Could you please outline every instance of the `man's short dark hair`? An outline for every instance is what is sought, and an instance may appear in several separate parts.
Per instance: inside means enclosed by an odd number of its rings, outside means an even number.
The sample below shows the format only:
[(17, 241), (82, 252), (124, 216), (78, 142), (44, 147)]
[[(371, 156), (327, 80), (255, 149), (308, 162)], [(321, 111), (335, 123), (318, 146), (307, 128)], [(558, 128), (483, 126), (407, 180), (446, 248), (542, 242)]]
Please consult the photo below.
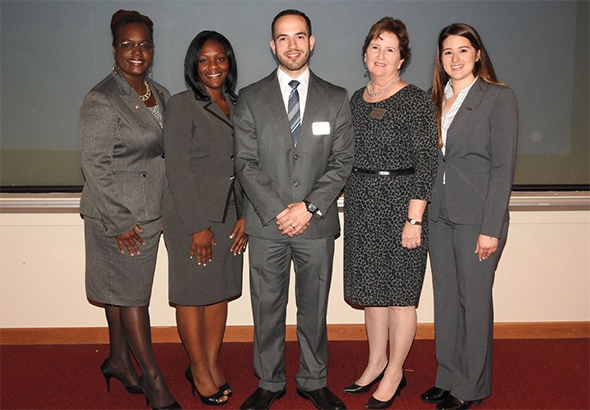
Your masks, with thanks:
[(308, 31), (308, 35), (311, 36), (312, 34), (312, 29), (311, 22), (308, 16), (304, 13), (300, 11), (293, 9), (286, 9), (277, 14), (274, 18), (271, 24), (271, 28), (272, 38), (275, 39), (275, 32), (274, 30), (276, 21), (280, 18), (284, 16), (290, 15), (294, 15), (299, 16), (305, 19), (307, 26)]

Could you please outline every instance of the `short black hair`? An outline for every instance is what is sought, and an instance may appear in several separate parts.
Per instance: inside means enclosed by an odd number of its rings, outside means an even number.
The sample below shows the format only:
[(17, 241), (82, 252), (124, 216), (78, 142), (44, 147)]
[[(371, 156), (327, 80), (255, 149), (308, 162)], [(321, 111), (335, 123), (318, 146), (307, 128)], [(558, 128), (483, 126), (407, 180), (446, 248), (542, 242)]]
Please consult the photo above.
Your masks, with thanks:
[(234, 52), (230, 42), (225, 36), (215, 31), (202, 31), (193, 39), (188, 48), (184, 62), (184, 76), (187, 83), (193, 91), (197, 100), (210, 100), (211, 98), (200, 81), (198, 74), (198, 59), (203, 46), (209, 39), (217, 42), (223, 46), (228, 60), (229, 68), (227, 77), (224, 83), (224, 90), (233, 97), (236, 98), (233, 89), (237, 81), (237, 65)]
[(299, 16), (305, 19), (308, 31), (308, 35), (311, 36), (312, 34), (312, 29), (311, 22), (308, 16), (304, 13), (298, 10), (292, 9), (286, 9), (277, 14), (274, 18), (271, 24), (271, 28), (272, 38), (275, 39), (275, 33), (274, 29), (276, 21), (280, 18), (284, 16), (290, 15), (294, 15)]

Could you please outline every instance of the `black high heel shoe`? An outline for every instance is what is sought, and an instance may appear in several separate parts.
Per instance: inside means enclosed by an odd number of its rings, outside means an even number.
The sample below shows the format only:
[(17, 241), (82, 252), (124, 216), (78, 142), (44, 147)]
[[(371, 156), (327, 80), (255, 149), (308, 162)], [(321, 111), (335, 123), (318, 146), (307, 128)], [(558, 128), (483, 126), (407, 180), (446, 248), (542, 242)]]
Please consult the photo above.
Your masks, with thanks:
[(114, 377), (121, 382), (127, 391), (132, 394), (141, 394), (143, 389), (138, 385), (129, 385), (126, 381), (112, 364), (108, 357), (101, 366), (101, 371), (105, 379), (107, 387), (107, 392), (110, 392), (110, 379)]
[(407, 381), (404, 374), (402, 374), (402, 378), (398, 386), (398, 387), (393, 395), (389, 400), (385, 401), (381, 401), (377, 399), (372, 396), (371, 397), (366, 404), (366, 409), (385, 409), (389, 408), (392, 404), (396, 396), (400, 396), (402, 390), (407, 386)]
[[(233, 395), (233, 391), (230, 386), (229, 383), (225, 382), (223, 385), (219, 386), (219, 389), (223, 394), (224, 395), (229, 398), (230, 397)], [(227, 393), (224, 392), (228, 391), (227, 392)]]
[[(194, 379), (190, 365), (189, 365), (185, 372), (185, 376), (191, 384), (193, 397), (196, 391), (202, 403), (206, 405), (210, 405), (214, 406), (226, 404), (228, 400), (220, 401), (221, 397), (230, 397), (224, 395), (221, 389), (216, 393), (209, 396), (205, 396), (200, 393), (197, 388), (195, 384)], [(229, 385), (226, 383), (223, 387), (227, 386), (229, 389)]]
[(371, 387), (382, 379), (386, 370), (388, 366), (388, 362), (385, 367), (381, 373), (372, 381), (368, 384), (363, 386), (358, 385), (355, 383), (345, 387), (343, 390), (345, 393), (354, 394), (360, 394), (365, 393), (370, 390)]
[[(166, 405), (162, 407), (153, 407), (152, 405), (152, 410), (182, 410), (182, 408), (178, 402), (174, 401), (173, 403)], [(139, 382), (139, 386), (141, 387), (146, 399), (146, 407), (149, 407), (150, 403), (150, 400), (148, 395), (145, 389), (143, 389), (143, 376), (141, 376)]]

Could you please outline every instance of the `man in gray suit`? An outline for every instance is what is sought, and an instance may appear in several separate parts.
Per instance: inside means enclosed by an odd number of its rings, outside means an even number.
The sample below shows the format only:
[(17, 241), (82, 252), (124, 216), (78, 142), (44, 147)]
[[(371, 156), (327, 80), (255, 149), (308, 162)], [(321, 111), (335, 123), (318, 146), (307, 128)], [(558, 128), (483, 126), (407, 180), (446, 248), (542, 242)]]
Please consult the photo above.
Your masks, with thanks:
[(235, 159), (237, 175), (249, 200), (245, 210), (246, 232), (250, 237), (249, 253), (250, 283), (254, 322), (254, 372), (260, 380), (258, 389), (243, 403), (242, 409), (269, 409), (273, 401), (285, 395), (286, 380), (284, 362), (285, 322), (291, 258), (295, 263), (297, 318), (297, 332), (301, 351), (299, 371), (296, 376), (297, 394), (313, 402), (318, 409), (346, 409), (344, 403), (326, 387), (328, 352), (326, 324), (326, 310), (332, 271), (334, 240), (340, 231), (336, 199), (352, 169), (354, 138), (347, 91), (318, 78), (309, 70), (308, 60), (315, 43), (308, 16), (296, 10), (284, 10), (273, 19), (271, 47), (280, 66), (267, 77), (241, 90), (234, 115), (235, 137)]

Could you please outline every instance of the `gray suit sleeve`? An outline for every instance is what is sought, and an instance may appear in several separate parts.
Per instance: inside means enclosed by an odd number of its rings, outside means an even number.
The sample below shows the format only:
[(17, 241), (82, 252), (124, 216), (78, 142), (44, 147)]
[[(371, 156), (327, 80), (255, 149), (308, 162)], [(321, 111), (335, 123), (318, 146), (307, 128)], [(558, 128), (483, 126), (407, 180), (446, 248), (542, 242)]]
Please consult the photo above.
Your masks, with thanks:
[(480, 233), (486, 235), (499, 238), (501, 233), (507, 210), (511, 192), (513, 179), (517, 146), (518, 124), (517, 102), (513, 91), (509, 88), (505, 87), (497, 93), (490, 119), (491, 163), (489, 183), (485, 200), (482, 224)]
[(107, 228), (108, 236), (116, 236), (130, 231), (136, 225), (132, 212), (124, 205), (120, 197), (123, 193), (117, 189), (114, 180), (112, 165), (118, 119), (115, 109), (107, 96), (100, 92), (92, 91), (86, 96), (82, 106), (80, 117), (81, 155), (81, 164), (87, 189), (100, 215), (103, 223)]

